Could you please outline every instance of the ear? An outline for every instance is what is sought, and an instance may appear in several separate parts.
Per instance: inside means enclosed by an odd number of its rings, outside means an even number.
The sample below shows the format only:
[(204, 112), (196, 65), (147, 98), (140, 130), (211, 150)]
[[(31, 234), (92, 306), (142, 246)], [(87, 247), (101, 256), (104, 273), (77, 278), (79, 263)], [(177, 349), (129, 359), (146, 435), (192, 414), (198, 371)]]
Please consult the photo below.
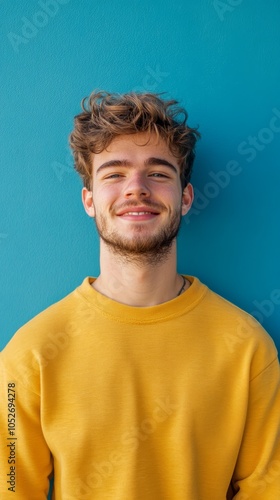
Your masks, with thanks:
[(188, 183), (186, 187), (184, 189), (182, 195), (182, 212), (181, 212), (183, 216), (187, 214), (187, 213), (190, 209), (192, 205), (194, 197), (194, 192), (192, 184)]
[(93, 202), (93, 198), (92, 191), (90, 191), (86, 188), (84, 187), (82, 190), (82, 202), (85, 210), (87, 214), (91, 217), (95, 217), (95, 210)]

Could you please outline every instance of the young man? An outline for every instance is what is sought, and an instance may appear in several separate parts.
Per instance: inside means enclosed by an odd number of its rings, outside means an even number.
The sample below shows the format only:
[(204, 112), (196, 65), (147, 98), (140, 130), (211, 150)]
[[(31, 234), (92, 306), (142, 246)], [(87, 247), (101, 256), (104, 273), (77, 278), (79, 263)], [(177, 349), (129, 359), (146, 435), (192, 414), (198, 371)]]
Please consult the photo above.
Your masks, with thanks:
[(83, 112), (75, 118), (75, 127), (70, 139), (77, 170), (84, 180), (82, 199), (87, 214), (94, 218), (100, 237), (100, 276), (86, 279), (74, 292), (36, 317), (17, 332), (1, 354), (1, 499), (46, 500), (50, 478), (54, 472), (54, 499), (59, 500), (230, 500), (276, 500), (280, 498), (280, 452), (279, 419), (280, 411), (279, 368), (276, 349), (270, 337), (252, 317), (211, 291), (195, 277), (178, 275), (176, 268), (176, 240), (181, 218), (190, 209), (193, 199), (193, 188), (189, 182), (198, 132), (187, 125), (186, 117), (174, 101), (165, 101), (155, 95), (93, 93), (83, 104)]

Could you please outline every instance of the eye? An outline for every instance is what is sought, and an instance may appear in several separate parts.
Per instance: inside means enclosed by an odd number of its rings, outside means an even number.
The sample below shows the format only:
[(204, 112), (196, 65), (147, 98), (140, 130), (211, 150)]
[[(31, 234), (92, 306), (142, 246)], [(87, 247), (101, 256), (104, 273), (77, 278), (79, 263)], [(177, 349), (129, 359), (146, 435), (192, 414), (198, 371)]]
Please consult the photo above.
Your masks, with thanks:
[(149, 175), (152, 177), (161, 178), (168, 178), (168, 175), (164, 174), (160, 172), (155, 172)]
[(104, 178), (107, 179), (112, 179), (121, 177), (121, 174), (115, 173), (108, 175)]

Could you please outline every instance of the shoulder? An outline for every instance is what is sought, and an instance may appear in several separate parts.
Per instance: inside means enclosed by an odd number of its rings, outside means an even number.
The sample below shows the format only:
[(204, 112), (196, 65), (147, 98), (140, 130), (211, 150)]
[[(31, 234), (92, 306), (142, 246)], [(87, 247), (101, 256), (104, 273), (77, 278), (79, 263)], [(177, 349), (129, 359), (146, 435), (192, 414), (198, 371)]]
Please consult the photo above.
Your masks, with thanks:
[(252, 357), (263, 358), (263, 362), (268, 363), (277, 357), (277, 351), (273, 340), (263, 327), (253, 316), (220, 295), (207, 287), (207, 290), (199, 304), (197, 309), (203, 322), (208, 330), (213, 330), (215, 337), (219, 337), (225, 344), (227, 349), (231, 355), (235, 354), (240, 357), (249, 352)]
[[(7, 344), (1, 353), (1, 360), (7, 366), (11, 365), (15, 367), (18, 362), (22, 363), (25, 358), (26, 362), (32, 357), (41, 355), (48, 350), (54, 349), (58, 342), (62, 343), (64, 337), (69, 335), (69, 324), (72, 320), (87, 304), (79, 290), (84, 286), (82, 284), (68, 295), (50, 306), (31, 319), (16, 332)], [(68, 340), (65, 337), (64, 341)]]

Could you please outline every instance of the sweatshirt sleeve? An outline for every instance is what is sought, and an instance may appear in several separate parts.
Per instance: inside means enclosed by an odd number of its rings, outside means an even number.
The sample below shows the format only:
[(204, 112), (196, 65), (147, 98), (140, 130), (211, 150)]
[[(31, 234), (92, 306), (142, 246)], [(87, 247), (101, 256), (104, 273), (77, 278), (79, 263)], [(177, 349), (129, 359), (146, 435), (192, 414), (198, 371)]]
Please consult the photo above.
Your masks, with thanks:
[(43, 434), (40, 421), (40, 396), (26, 387), (19, 377), (15, 377), (10, 368), (8, 372), (0, 354), (0, 393), (1, 397), (0, 416), (0, 498), (6, 499), (29, 500), (46, 500), (49, 488), (49, 479), (52, 473), (52, 458)]
[(236, 500), (271, 500), (280, 498), (280, 399), (279, 366), (278, 360), (276, 358), (260, 373), (251, 380), (249, 398), (247, 419), (236, 467), (234, 472), (232, 485), (235, 493), (233, 497)]

